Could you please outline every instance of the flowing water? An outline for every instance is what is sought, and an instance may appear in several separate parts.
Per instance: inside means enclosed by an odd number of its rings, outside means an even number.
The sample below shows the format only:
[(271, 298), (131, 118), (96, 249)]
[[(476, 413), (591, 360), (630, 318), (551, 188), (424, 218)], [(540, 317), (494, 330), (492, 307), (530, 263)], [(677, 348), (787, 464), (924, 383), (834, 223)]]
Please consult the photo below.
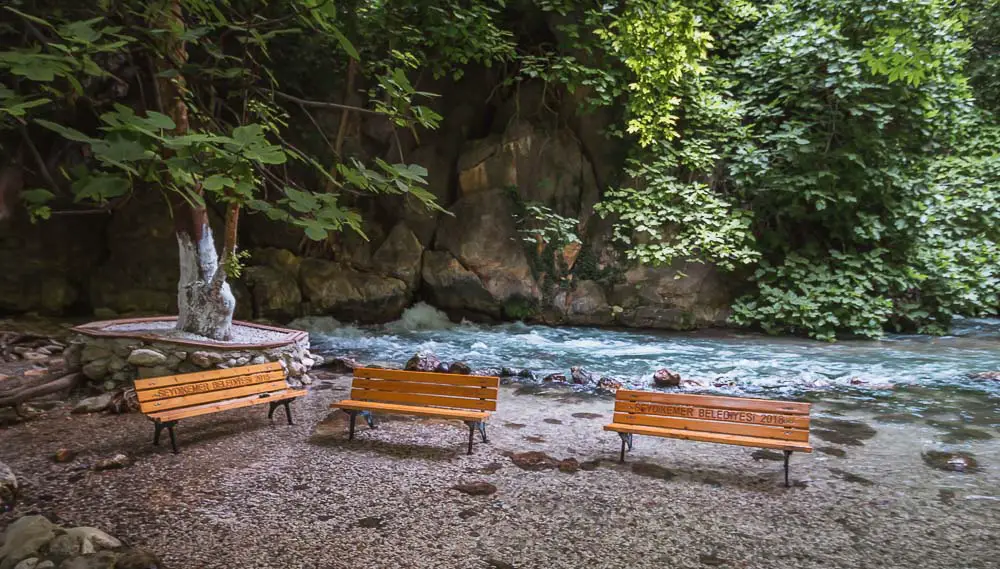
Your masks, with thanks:
[(385, 325), (365, 327), (342, 325), (328, 318), (303, 319), (294, 324), (310, 331), (314, 349), (325, 356), (350, 357), (362, 362), (400, 366), (416, 352), (431, 351), (445, 362), (464, 361), (476, 369), (529, 369), (539, 378), (551, 373), (569, 374), (570, 366), (581, 366), (596, 375), (612, 377), (629, 386), (648, 388), (653, 371), (667, 367), (687, 379), (683, 390), (776, 398), (791, 397), (840, 402), (846, 406), (860, 406), (886, 414), (906, 414), (1000, 427), (1000, 381), (974, 377), (981, 372), (1000, 371), (1000, 320), (962, 320), (948, 336), (891, 335), (880, 341), (845, 341), (826, 343), (803, 339), (771, 337), (738, 331), (688, 333), (543, 326), (514, 323), (498, 325), (456, 324), (430, 306), (419, 304), (405, 312), (401, 320)]

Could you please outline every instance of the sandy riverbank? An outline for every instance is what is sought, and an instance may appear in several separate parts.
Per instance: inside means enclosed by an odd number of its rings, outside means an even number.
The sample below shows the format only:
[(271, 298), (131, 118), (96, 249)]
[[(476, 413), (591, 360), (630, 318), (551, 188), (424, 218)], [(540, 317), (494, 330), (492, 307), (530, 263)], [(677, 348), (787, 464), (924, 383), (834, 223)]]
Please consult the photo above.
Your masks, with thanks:
[[(180, 455), (149, 446), (152, 427), (142, 416), (72, 416), (64, 409), (49, 410), (43, 418), (0, 430), (0, 458), (17, 472), (25, 485), (23, 502), (14, 512), (0, 516), (0, 528), (19, 515), (37, 511), (65, 523), (92, 525), (160, 554), (170, 568), (424, 568), (700, 567), (779, 568), (1000, 568), (1000, 453), (996, 439), (962, 444), (981, 462), (977, 472), (958, 473), (935, 470), (924, 462), (922, 452), (943, 447), (938, 431), (924, 424), (875, 422), (862, 413), (819, 403), (813, 416), (826, 417), (827, 441), (814, 437), (812, 443), (826, 451), (792, 457), (793, 489), (781, 486), (781, 464), (745, 448), (638, 437), (628, 465), (617, 465), (618, 437), (600, 430), (610, 415), (611, 399), (573, 396), (560, 391), (529, 395), (515, 387), (502, 388), (500, 410), (491, 420), (489, 445), (477, 444), (474, 456), (464, 455), (465, 427), (433, 421), (388, 418), (378, 430), (359, 429), (358, 441), (346, 442), (346, 415), (329, 413), (328, 402), (345, 396), (349, 378), (331, 378), (320, 382), (305, 400), (295, 404), (297, 425), (267, 424), (265, 408), (244, 409), (182, 422), (178, 429)], [(572, 473), (522, 470), (508, 454), (538, 450), (558, 459), (574, 458), (588, 468)], [(121, 470), (92, 472), (83, 468), (95, 460), (123, 451), (135, 455), (136, 464)], [(482, 481), (497, 487), (493, 495), (473, 496), (452, 489), (454, 485)], [(63, 446), (80, 452), (74, 463), (55, 464), (50, 455)], [(874, 432), (848, 422), (856, 419), (872, 425)]]

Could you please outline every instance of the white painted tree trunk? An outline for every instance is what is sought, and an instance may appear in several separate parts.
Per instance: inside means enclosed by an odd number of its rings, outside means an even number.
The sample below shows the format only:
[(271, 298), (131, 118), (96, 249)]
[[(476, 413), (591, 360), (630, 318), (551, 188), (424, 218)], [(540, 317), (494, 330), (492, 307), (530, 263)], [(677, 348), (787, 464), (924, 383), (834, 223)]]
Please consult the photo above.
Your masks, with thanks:
[(180, 261), (180, 277), (178, 285), (178, 313), (177, 329), (217, 340), (231, 340), (232, 319), (236, 302), (218, 258), (210, 227), (205, 223), (192, 234), (184, 231), (177, 232)]

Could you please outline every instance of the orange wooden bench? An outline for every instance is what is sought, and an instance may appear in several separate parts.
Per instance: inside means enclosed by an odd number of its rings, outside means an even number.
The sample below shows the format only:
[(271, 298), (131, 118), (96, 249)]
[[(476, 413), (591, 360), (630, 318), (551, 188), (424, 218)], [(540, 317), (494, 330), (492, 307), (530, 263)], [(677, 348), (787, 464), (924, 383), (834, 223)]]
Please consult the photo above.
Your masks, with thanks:
[(291, 401), (306, 394), (305, 390), (291, 388), (287, 383), (285, 371), (279, 362), (249, 366), (135, 380), (135, 387), (141, 411), (154, 422), (155, 430), (153, 444), (158, 445), (161, 432), (164, 428), (168, 430), (173, 452), (178, 453), (173, 427), (182, 419), (260, 404), (269, 403), (268, 419), (272, 418), (277, 406), (284, 406), (288, 424), (292, 424), (290, 405)]
[(784, 454), (785, 485), (788, 486), (789, 457), (794, 452), (813, 452), (809, 443), (810, 403), (743, 398), (620, 390), (616, 394), (613, 423), (605, 426), (604, 430), (618, 432), (622, 440), (620, 461), (624, 462), (626, 446), (631, 452), (633, 434), (782, 450)]
[(380, 412), (433, 417), (465, 421), (469, 428), (468, 454), (472, 454), (474, 435), (478, 428), (483, 443), (487, 442), (486, 425), (490, 412), (495, 411), (498, 395), (499, 377), (491, 377), (456, 374), (367, 368), (356, 368), (353, 374), (351, 398), (333, 403), (330, 408), (338, 408), (350, 414), (349, 440), (353, 440), (357, 415), (362, 414), (367, 420), (370, 428), (375, 428), (373, 413)]

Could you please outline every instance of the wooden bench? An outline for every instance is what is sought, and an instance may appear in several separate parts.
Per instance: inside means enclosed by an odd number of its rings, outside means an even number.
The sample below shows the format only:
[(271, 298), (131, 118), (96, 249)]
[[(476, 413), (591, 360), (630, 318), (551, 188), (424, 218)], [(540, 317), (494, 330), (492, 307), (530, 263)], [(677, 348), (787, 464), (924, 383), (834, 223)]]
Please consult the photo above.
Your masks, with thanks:
[(268, 420), (272, 418), (277, 406), (284, 406), (288, 424), (292, 424), (290, 405), (292, 400), (306, 394), (305, 390), (291, 388), (287, 383), (284, 369), (279, 362), (249, 366), (135, 380), (135, 387), (141, 411), (153, 421), (155, 429), (153, 444), (158, 445), (161, 432), (164, 428), (168, 430), (173, 451), (177, 453), (174, 426), (181, 419), (260, 404), (269, 403)]
[(349, 441), (354, 439), (356, 416), (361, 413), (368, 422), (370, 428), (375, 428), (373, 414), (379, 412), (403, 414), (461, 420), (469, 426), (468, 454), (472, 454), (474, 435), (478, 428), (483, 443), (487, 442), (486, 423), (491, 411), (495, 411), (498, 394), (499, 378), (495, 377), (368, 368), (356, 368), (353, 375), (351, 398), (333, 403), (330, 408), (338, 408), (350, 414)]
[(624, 462), (626, 446), (631, 452), (633, 435), (637, 434), (752, 447), (776, 449), (784, 451), (785, 486), (788, 486), (789, 458), (792, 452), (813, 452), (809, 442), (810, 404), (806, 403), (743, 398), (698, 395), (668, 394), (654, 392), (619, 390), (616, 395), (613, 422), (605, 426), (604, 430), (618, 432), (622, 440), (620, 461)]

